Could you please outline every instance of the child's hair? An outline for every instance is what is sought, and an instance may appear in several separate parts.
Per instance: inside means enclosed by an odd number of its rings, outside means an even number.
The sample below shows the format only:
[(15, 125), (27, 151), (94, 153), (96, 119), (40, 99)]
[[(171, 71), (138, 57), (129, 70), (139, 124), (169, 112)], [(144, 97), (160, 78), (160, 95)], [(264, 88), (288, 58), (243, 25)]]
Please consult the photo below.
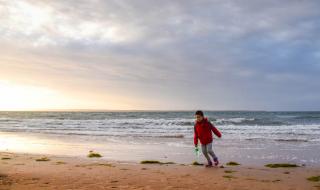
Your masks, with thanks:
[(203, 117), (204, 115), (203, 111), (199, 110), (195, 112), (195, 115), (199, 115)]

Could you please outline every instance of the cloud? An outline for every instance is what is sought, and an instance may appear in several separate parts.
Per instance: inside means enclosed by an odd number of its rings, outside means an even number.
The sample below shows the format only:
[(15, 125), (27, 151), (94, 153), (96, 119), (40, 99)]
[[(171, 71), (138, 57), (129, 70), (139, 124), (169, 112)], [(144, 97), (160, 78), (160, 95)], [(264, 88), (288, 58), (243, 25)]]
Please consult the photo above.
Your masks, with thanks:
[[(135, 105), (139, 108), (164, 109), (192, 109), (197, 108), (220, 109), (320, 109), (319, 105), (311, 104), (315, 99), (315, 95), (320, 94), (318, 83), (319, 79), (320, 25), (320, 3), (316, 1), (280, 1), (272, 0), (264, 1), (206, 0), (194, 1), (190, 0), (182, 1), (119, 0), (69, 1), (33, 0), (17, 1), (13, 0), (0, 3), (0, 37), (1, 47), (0, 58), (2, 71), (1, 75), (21, 82), (28, 78), (28, 73), (33, 73), (30, 82), (66, 91), (70, 88), (76, 88), (78, 92), (90, 91), (97, 94), (131, 96), (130, 105)], [(296, 104), (297, 96), (306, 98), (299, 98), (300, 103)]]

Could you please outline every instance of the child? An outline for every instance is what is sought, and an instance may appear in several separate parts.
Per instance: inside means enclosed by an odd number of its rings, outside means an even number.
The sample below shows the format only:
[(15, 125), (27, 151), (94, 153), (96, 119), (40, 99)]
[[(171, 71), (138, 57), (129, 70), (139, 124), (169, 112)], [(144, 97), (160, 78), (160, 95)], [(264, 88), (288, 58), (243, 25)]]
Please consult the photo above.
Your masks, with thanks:
[(212, 157), (216, 167), (219, 163), (217, 156), (215, 154), (212, 149), (212, 144), (213, 138), (211, 130), (214, 134), (220, 138), (221, 138), (221, 134), (217, 128), (206, 118), (204, 118), (204, 116), (203, 112), (199, 110), (200, 111), (196, 111), (195, 115), (196, 121), (194, 127), (194, 140), (195, 148), (198, 149), (198, 139), (200, 140), (202, 151), (208, 162), (209, 163), (205, 166), (208, 167), (212, 167), (212, 162), (209, 156), (209, 155)]

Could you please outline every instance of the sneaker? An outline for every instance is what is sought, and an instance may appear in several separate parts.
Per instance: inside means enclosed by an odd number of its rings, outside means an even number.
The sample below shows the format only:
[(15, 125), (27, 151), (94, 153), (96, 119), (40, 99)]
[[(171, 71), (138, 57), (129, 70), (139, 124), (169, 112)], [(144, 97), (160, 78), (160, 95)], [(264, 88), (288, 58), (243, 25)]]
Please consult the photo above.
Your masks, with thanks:
[(215, 158), (214, 161), (216, 167), (219, 163), (218, 158)]
[(211, 161), (210, 162), (209, 161), (207, 165), (204, 166), (207, 167), (212, 167), (213, 165)]

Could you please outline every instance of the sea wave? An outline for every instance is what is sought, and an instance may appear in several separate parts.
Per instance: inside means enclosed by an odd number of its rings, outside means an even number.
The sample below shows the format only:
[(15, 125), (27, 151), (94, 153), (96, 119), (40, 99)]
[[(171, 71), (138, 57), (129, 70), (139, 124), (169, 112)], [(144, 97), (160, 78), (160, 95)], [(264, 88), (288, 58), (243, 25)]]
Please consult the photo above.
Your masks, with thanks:
[(256, 119), (254, 118), (223, 118), (219, 119), (214, 120), (218, 123), (229, 123), (227, 122), (236, 123), (242, 123), (248, 121), (253, 121)]
[(220, 125), (252, 125), (250, 126), (259, 125), (261, 126), (270, 125), (274, 126), (279, 125), (288, 125), (288, 123), (287, 122), (274, 120), (257, 118), (221, 118), (219, 119), (215, 119), (214, 122), (215, 124)]
[(308, 140), (306, 139), (274, 139), (275, 141), (286, 142), (308, 142)]
[(292, 139), (278, 138), (263, 138), (259, 137), (261, 138), (247, 138), (244, 140), (253, 141), (266, 141), (266, 140), (268, 141), (273, 140), (271, 141), (286, 142), (308, 142), (310, 141), (306, 139), (302, 139), (296, 138), (297, 139), (291, 138)]
[[(177, 139), (186, 138), (192, 138), (194, 121), (193, 113), (176, 112), (174, 113), (151, 113), (145, 112), (143, 113), (14, 113), (13, 115), (0, 113), (0, 132), (16, 132), (39, 133), (68, 135), (91, 136), (140, 137), (169, 138)], [(279, 113), (256, 112), (210, 113), (209, 111), (208, 117), (223, 134), (223, 139), (257, 139), (262, 138), (271, 140), (280, 139), (275, 141), (294, 141), (294, 139), (304, 139), (310, 141), (317, 138), (320, 134), (320, 123), (314, 123), (298, 122), (292, 121), (292, 117), (276, 117)], [(284, 116), (300, 116), (297, 114), (283, 113)]]

